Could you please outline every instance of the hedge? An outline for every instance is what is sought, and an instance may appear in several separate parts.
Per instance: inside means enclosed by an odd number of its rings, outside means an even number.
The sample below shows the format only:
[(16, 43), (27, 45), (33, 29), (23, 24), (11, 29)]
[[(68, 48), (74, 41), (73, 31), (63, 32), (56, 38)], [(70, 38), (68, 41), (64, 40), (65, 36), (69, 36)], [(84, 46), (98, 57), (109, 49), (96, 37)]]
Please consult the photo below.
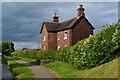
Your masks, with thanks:
[(15, 56), (24, 57), (35, 59), (47, 59), (47, 58), (56, 60), (57, 52), (58, 51), (46, 50), (42, 50), (40, 51), (16, 51), (11, 53), (11, 56)]

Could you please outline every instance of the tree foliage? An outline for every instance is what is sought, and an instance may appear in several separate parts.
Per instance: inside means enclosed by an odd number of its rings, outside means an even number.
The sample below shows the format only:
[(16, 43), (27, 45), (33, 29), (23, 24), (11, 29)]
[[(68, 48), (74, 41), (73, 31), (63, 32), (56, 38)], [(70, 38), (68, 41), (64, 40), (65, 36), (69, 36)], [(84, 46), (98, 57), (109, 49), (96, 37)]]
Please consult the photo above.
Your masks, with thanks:
[(12, 52), (14, 51), (14, 43), (13, 43), (10, 41), (2, 41), (4, 42), (0, 42), (0, 47), (2, 54), (8, 55)]

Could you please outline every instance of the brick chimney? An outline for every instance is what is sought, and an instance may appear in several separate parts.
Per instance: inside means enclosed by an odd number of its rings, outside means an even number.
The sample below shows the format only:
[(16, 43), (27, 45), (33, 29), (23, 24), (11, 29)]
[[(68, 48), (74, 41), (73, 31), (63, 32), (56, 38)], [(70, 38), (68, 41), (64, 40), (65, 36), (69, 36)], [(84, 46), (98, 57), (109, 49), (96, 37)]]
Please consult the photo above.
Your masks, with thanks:
[(53, 22), (59, 22), (59, 17), (57, 13), (54, 13), (53, 20)]
[(85, 16), (84, 10), (85, 10), (83, 7), (83, 5), (79, 5), (78, 10), (77, 8), (78, 14), (78, 16), (80, 16), (84, 15)]

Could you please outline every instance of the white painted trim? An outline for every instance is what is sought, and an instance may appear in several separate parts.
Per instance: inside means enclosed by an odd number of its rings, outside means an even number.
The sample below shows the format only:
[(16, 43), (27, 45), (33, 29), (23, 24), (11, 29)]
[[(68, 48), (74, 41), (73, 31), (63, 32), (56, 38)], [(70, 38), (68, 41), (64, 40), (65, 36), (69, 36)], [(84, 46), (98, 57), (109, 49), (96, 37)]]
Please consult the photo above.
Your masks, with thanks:
[[(68, 37), (68, 33), (67, 31), (64, 31), (64, 39), (65, 41)], [(65, 34), (66, 32), (67, 34)]]
[(61, 49), (60, 48), (60, 46), (57, 46), (57, 50)]

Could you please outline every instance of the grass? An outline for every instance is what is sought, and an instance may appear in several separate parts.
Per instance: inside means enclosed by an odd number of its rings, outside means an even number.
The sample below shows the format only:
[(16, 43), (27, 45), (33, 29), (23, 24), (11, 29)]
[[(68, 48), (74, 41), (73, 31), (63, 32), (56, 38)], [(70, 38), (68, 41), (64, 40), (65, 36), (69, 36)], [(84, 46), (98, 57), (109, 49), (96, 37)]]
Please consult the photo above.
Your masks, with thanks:
[[(71, 64), (60, 61), (57, 61), (50, 63), (42, 65), (40, 65), (51, 69), (56, 72), (57, 75), (61, 78), (118, 78), (118, 60), (120, 60), (120, 56), (119, 58), (117, 58), (109, 62), (94, 68), (86, 70), (76, 70)], [(35, 63), (36, 61), (35, 59), (31, 59), (20, 57), (19, 59), (26, 61), (26, 62)]]
[[(43, 65), (44, 66), (51, 69), (56, 72), (57, 72), (58, 75), (63, 78), (118, 78), (118, 59), (119, 58), (115, 59), (112, 61), (99, 66), (91, 69), (85, 70), (78, 70), (74, 69), (74, 68), (71, 64), (63, 62), (58, 61), (56, 62), (51, 63)], [(120, 61), (120, 58), (119, 59)]]
[(64, 78), (118, 78), (118, 60), (119, 60), (120, 60), (120, 56), (119, 59), (118, 59), (118, 58), (113, 60), (114, 61), (109, 62), (94, 68), (86, 70), (76, 70), (73, 66), (72, 64), (71, 66), (71, 64), (59, 61), (54, 62), (52, 63), (44, 64), (43, 66), (51, 69), (56, 72), (59, 76), (59, 77)]
[[(32, 76), (33, 74), (32, 74), (32, 71), (23, 65), (25, 65), (20, 64), (12, 60), (10, 60), (4, 57), (2, 57), (3, 61), (7, 62), (7, 63), (10, 69), (10, 68), (14, 76), (13, 76), (15, 79), (18, 79), (18, 78), (22, 80), (28, 80), (33, 77)], [(28, 78), (29, 78), (29, 79)]]
[(32, 63), (36, 65), (38, 65), (36, 61), (36, 59), (32, 59), (23, 57), (17, 57), (13, 56), (15, 57), (11, 57), (19, 60), (27, 61), (26, 62)]

